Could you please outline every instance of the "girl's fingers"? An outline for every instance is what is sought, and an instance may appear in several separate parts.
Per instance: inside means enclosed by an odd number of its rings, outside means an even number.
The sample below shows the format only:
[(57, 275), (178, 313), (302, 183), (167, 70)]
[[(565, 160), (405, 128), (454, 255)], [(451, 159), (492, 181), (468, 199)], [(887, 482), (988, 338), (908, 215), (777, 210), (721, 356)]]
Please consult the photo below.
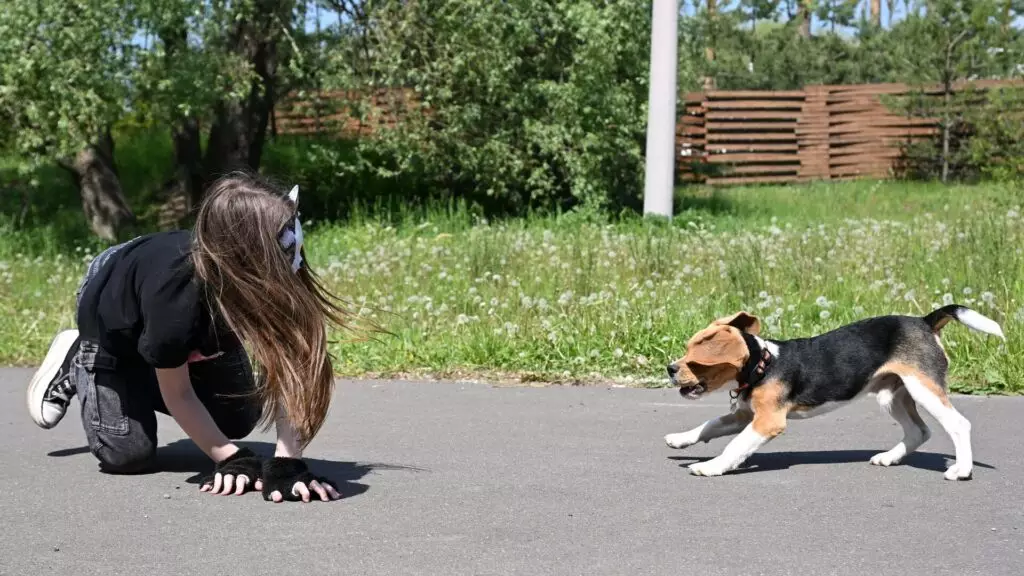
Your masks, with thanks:
[(309, 483), (309, 488), (313, 491), (320, 497), (321, 501), (325, 502), (329, 500), (327, 493), (323, 486), (318, 482), (318, 481), (314, 480)]
[(263, 485), (263, 484), (261, 479), (257, 479), (254, 486), (254, 490), (258, 491), (262, 491)]
[(210, 483), (205, 483), (201, 486), (200, 491), (202, 492), (206, 492), (210, 491), (212, 487)]
[(235, 495), (242, 495), (249, 481), (248, 477), (245, 475), (239, 475), (236, 479), (236, 488), (234, 492)]
[(331, 500), (336, 500), (341, 498), (340, 494), (332, 485), (327, 483), (323, 483), (323, 486), (329, 495)]
[(293, 494), (301, 496), (303, 502), (310, 502), (310, 493), (306, 485), (301, 482), (297, 482), (293, 485), (292, 490)]
[(223, 477), (219, 472), (214, 475), (214, 482), (211, 491), (215, 494), (219, 493), (222, 485)]
[(276, 491), (272, 492), (271, 497), (272, 501), (276, 503), (279, 503), (283, 501), (283, 497), (280, 491)]
[(223, 491), (218, 494), (225, 495), (230, 494), (231, 491), (234, 484), (234, 476), (231, 474), (225, 474), (223, 480), (224, 484), (223, 487)]

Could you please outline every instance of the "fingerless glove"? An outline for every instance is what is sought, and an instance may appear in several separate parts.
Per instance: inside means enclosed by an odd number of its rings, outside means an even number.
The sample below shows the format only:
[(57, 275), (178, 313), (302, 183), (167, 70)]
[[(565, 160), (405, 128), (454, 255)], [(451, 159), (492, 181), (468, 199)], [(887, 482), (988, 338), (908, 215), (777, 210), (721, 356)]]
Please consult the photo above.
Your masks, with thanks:
[(204, 478), (201, 484), (213, 484), (215, 475), (219, 472), (222, 476), (231, 475), (237, 477), (243, 475), (248, 477), (250, 487), (254, 485), (257, 479), (259, 479), (262, 472), (262, 460), (253, 452), (247, 448), (240, 448), (237, 452), (221, 461), (216, 464), (214, 471)]
[(315, 480), (321, 482), (329, 482), (324, 478), (315, 476), (310, 472), (303, 459), (276, 457), (271, 459), (264, 461), (262, 471), (262, 492), (264, 500), (272, 500), (272, 492), (279, 491), (285, 501), (301, 501), (301, 496), (293, 492), (294, 484), (301, 482), (308, 487), (310, 482)]

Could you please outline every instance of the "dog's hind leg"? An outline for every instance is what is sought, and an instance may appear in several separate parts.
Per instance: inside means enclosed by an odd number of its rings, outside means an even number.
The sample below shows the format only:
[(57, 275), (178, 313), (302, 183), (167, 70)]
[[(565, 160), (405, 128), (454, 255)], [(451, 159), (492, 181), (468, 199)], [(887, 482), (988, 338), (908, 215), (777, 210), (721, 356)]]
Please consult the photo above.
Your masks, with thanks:
[(955, 463), (946, 470), (944, 477), (948, 480), (959, 480), (971, 478), (973, 468), (973, 456), (971, 444), (971, 423), (954, 408), (949, 399), (944, 383), (940, 377), (933, 378), (924, 372), (911, 366), (901, 364), (894, 366), (887, 366), (882, 369), (897, 374), (901, 379), (907, 391), (916, 403), (932, 415), (951, 437), (955, 448)]
[(904, 435), (903, 439), (890, 450), (875, 455), (869, 460), (872, 465), (888, 466), (898, 464), (908, 455), (916, 450), (930, 438), (930, 430), (919, 415), (915, 401), (903, 386), (898, 386), (894, 389), (887, 388), (878, 392), (877, 399), (881, 407), (888, 413), (901, 425)]
[(719, 437), (737, 434), (751, 421), (753, 415), (745, 411), (739, 411), (714, 418), (686, 432), (665, 435), (665, 442), (670, 448), (680, 449), (688, 447), (701, 442), (706, 442)]

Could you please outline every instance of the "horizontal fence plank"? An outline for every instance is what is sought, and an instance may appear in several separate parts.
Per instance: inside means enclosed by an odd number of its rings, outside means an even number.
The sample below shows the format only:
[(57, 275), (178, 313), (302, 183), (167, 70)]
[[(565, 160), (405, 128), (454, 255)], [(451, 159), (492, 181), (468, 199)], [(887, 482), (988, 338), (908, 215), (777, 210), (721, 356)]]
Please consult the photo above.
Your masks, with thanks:
[(799, 162), (787, 165), (773, 164), (757, 164), (737, 165), (731, 166), (723, 172), (726, 174), (737, 174), (741, 175), (762, 174), (769, 174), (774, 175), (792, 173), (796, 173), (800, 167)]
[(753, 163), (798, 162), (799, 158), (797, 154), (759, 153), (736, 153), (728, 154), (712, 154), (708, 156), (707, 161), (714, 164), (737, 163)]
[(708, 182), (709, 184), (723, 186), (750, 185), (792, 183), (800, 180), (799, 176), (794, 174), (791, 175), (745, 176), (728, 176), (716, 178)]
[(703, 93), (707, 100), (746, 99), (802, 99), (806, 97), (806, 92), (803, 90), (781, 91), (737, 90), (713, 90)]
[(794, 121), (802, 117), (802, 113), (798, 110), (779, 110), (765, 111), (751, 110), (747, 111), (743, 110), (729, 110), (727, 111), (708, 111), (704, 116), (709, 120), (763, 120), (770, 119)]
[(709, 122), (704, 125), (708, 130), (717, 132), (732, 131), (754, 132), (761, 131), (787, 131), (792, 132), (799, 125), (794, 121), (782, 121), (778, 122)]
[(718, 100), (716, 101), (709, 101), (704, 105), (707, 110), (799, 110), (804, 106), (803, 100)]
[(707, 133), (706, 138), (707, 142), (737, 142), (772, 141), (791, 141), (796, 142), (796, 136), (791, 132), (752, 132), (722, 133)]
[(799, 146), (796, 142), (788, 143), (771, 143), (758, 142), (754, 143), (720, 143), (714, 145), (717, 150), (722, 150), (730, 152), (762, 152), (791, 151), (795, 152), (799, 150)]

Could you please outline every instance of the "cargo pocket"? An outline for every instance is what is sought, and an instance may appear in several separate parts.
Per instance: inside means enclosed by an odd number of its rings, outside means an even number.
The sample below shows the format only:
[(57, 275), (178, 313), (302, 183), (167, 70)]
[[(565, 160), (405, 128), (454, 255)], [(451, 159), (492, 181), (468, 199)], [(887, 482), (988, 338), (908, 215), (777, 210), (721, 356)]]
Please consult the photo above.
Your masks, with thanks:
[(94, 343), (83, 341), (80, 346), (80, 350), (76, 360), (81, 369), (78, 373), (84, 377), (85, 383), (79, 382), (77, 386), (85, 385), (86, 390), (85, 417), (94, 431), (125, 437), (129, 432), (129, 420), (123, 409), (123, 400), (126, 389), (126, 383), (116, 372), (116, 359), (98, 348)]

